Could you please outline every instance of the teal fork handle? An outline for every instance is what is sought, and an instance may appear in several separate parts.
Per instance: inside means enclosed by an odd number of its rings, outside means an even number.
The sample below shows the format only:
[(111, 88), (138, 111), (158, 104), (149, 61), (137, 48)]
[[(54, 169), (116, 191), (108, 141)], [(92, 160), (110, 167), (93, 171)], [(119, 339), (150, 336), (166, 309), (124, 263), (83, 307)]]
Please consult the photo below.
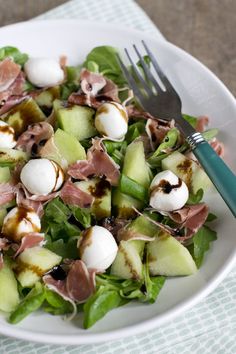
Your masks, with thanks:
[(199, 161), (205, 171), (226, 203), (230, 209), (235, 218), (236, 216), (236, 177), (234, 174), (224, 162), (216, 153), (210, 145), (205, 141), (198, 143), (193, 149), (193, 152)]

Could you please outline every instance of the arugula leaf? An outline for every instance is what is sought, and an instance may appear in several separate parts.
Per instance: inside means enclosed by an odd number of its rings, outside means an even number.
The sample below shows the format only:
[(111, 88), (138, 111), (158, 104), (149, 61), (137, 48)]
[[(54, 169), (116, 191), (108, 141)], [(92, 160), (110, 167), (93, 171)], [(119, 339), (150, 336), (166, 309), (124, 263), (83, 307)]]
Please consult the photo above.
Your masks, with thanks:
[(31, 313), (39, 309), (44, 301), (45, 297), (45, 293), (44, 288), (41, 283), (37, 282), (30, 292), (28, 294), (21, 302), (17, 307), (14, 312), (11, 313), (9, 320), (10, 323), (15, 324), (19, 323), (22, 320)]
[(197, 194), (189, 193), (189, 197), (187, 203), (188, 204), (192, 205), (193, 204), (197, 204), (202, 200), (204, 193), (203, 189), (199, 189), (196, 193)]
[(91, 214), (90, 210), (77, 207), (73, 206), (70, 206), (72, 213), (76, 220), (85, 228), (87, 228), (91, 226)]
[(91, 296), (85, 304), (83, 308), (84, 312), (84, 327), (85, 329), (89, 328), (108, 313), (111, 310), (127, 303), (127, 300), (123, 299), (122, 298), (117, 290), (113, 290), (108, 287), (104, 286), (100, 286), (96, 292)]
[(66, 221), (70, 217), (71, 213), (70, 209), (57, 197), (48, 203), (44, 211), (44, 214), (43, 218), (44, 220), (60, 224)]
[(118, 52), (116, 48), (109, 46), (98, 46), (100, 47), (95, 47), (87, 56), (83, 66), (89, 70), (90, 67), (91, 69), (91, 62), (93, 62), (93, 69), (94, 67), (94, 63), (97, 64), (96, 69), (97, 70), (102, 74), (113, 81), (119, 86), (125, 85), (126, 84), (126, 80), (121, 69), (119, 64), (117, 60), (117, 54)]
[(129, 144), (143, 133), (145, 132), (145, 123), (143, 122), (137, 122), (132, 124), (128, 127), (128, 131), (125, 137), (127, 144)]
[(192, 244), (188, 246), (188, 248), (193, 257), (198, 268), (201, 266), (204, 258), (205, 253), (209, 250), (210, 244), (213, 241), (217, 239), (217, 235), (215, 231), (206, 226), (202, 226), (197, 233), (193, 236), (192, 240)]
[(76, 236), (80, 234), (80, 230), (78, 227), (78, 226), (71, 224), (68, 222), (66, 221), (62, 223), (64, 224), (59, 224), (51, 222), (47, 225), (49, 225), (48, 234), (49, 232), (52, 237), (53, 241), (61, 238), (65, 240), (71, 237)]
[(70, 239), (66, 242), (62, 239), (59, 239), (55, 241), (52, 241), (51, 237), (47, 235), (46, 238), (46, 243), (44, 247), (50, 250), (63, 258), (76, 259), (78, 258), (78, 255), (77, 244), (79, 237), (74, 237)]
[(19, 51), (20, 50), (15, 47), (7, 46), (0, 48), (0, 61), (8, 57), (11, 57), (15, 63), (19, 64), (19, 65), (23, 66), (28, 59), (28, 55)]
[(149, 267), (148, 262), (147, 260), (144, 266), (144, 282), (146, 289), (145, 294), (145, 298), (144, 296), (143, 301), (148, 301), (149, 303), (153, 303), (156, 301), (157, 297), (165, 282), (165, 277), (163, 276), (150, 277), (149, 272)]

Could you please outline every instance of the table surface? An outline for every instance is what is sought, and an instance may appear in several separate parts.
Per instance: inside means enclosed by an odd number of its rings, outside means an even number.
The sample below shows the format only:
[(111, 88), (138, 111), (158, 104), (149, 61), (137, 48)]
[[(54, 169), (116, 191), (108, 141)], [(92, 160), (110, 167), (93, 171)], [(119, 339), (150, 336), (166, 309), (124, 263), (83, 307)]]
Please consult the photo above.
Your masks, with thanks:
[[(236, 11), (236, 0), (142, 0), (137, 0), (137, 3), (142, 7), (168, 40), (189, 52), (210, 68), (226, 85), (235, 96), (236, 94), (236, 82), (235, 78), (236, 66), (236, 43), (235, 39)], [(0, 0), (0, 26), (29, 19), (57, 6), (66, 2), (65, 0), (46, 0), (42, 1), (22, 0)]]

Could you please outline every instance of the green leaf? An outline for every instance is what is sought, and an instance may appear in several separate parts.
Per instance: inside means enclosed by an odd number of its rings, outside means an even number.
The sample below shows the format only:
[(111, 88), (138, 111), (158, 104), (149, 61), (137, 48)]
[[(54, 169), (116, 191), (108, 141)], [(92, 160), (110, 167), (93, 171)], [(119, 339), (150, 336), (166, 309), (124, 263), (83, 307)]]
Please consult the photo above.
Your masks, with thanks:
[(91, 225), (91, 211), (87, 209), (83, 208), (76, 207), (74, 206), (70, 206), (72, 213), (76, 220), (85, 228), (89, 228)]
[(96, 292), (96, 293), (91, 296), (85, 304), (83, 310), (84, 308), (84, 327), (85, 329), (89, 328), (108, 313), (111, 310), (127, 303), (120, 295), (117, 290), (108, 289), (110, 288), (105, 286), (100, 286)]
[(197, 204), (202, 200), (204, 193), (203, 189), (199, 189), (196, 193), (197, 194), (189, 193), (189, 197), (187, 203), (188, 204), (192, 205), (193, 204)]
[(148, 162), (150, 164), (154, 167), (155, 163), (159, 163), (160, 159), (159, 157), (164, 155), (164, 158), (168, 152), (170, 152), (173, 150), (177, 142), (179, 137), (179, 133), (178, 129), (174, 128), (173, 128), (169, 130), (161, 143), (153, 154), (149, 157)]
[(14, 312), (11, 313), (9, 320), (10, 323), (15, 324), (19, 323), (22, 320), (31, 313), (35, 311), (40, 308), (45, 298), (45, 294), (44, 289), (41, 283), (37, 282), (35, 285), (25, 298), (23, 299)]
[(197, 124), (198, 118), (185, 114), (182, 114), (183, 118), (189, 123), (191, 124), (193, 128), (196, 128)]
[(211, 140), (215, 137), (216, 137), (219, 131), (218, 129), (214, 128), (206, 130), (205, 131), (201, 133), (205, 140), (207, 140), (207, 141)]
[(197, 233), (193, 236), (192, 241), (193, 242), (188, 248), (194, 259), (198, 268), (200, 268), (201, 265), (203, 261), (205, 253), (209, 250), (211, 242), (217, 239), (217, 235), (215, 231), (211, 230), (210, 228), (206, 226), (202, 226)]
[(217, 219), (217, 216), (215, 214), (211, 213), (209, 213), (207, 218), (206, 221), (207, 222), (211, 222)]
[(99, 73), (99, 67), (97, 63), (93, 61), (88, 61), (87, 64), (87, 68), (90, 72)]
[(148, 262), (147, 260), (144, 266), (144, 282), (146, 290), (145, 292), (145, 296), (143, 299), (143, 301), (147, 301), (150, 303), (154, 303), (156, 300), (165, 282), (165, 277), (163, 276), (150, 277), (149, 272), (149, 267)]
[(128, 127), (128, 131), (125, 137), (127, 144), (129, 144), (138, 137), (145, 132), (145, 123), (143, 122), (137, 122), (132, 124)]
[(21, 53), (16, 47), (6, 46), (1, 48), (0, 49), (0, 61), (1, 61), (7, 57), (11, 57), (15, 63), (19, 64), (19, 65), (23, 66), (28, 59), (28, 55), (24, 53)]
[(60, 315), (73, 312), (73, 308), (72, 304), (68, 301), (64, 300), (60, 295), (53, 291), (46, 288), (45, 289), (45, 302), (43, 308), (43, 310), (50, 313), (54, 315)]
[(121, 174), (119, 185), (120, 190), (121, 192), (130, 196), (141, 201), (147, 201), (148, 197), (148, 190), (144, 187), (132, 179), (123, 174)]
[(83, 65), (85, 67), (89, 70), (89, 66), (91, 69), (91, 62), (93, 62), (93, 67), (95, 62), (96, 66), (97, 64), (96, 71), (99, 67), (99, 72), (116, 83), (119, 86), (126, 84), (126, 80), (121, 69), (117, 59), (117, 51), (114, 47), (108, 46), (100, 46), (95, 48), (87, 55), (86, 60)]
[(58, 197), (49, 202), (46, 206), (44, 212), (43, 220), (46, 221), (48, 221), (60, 224), (66, 221), (70, 217), (71, 213), (70, 209), (58, 198), (60, 197)]
[(80, 237), (74, 237), (66, 242), (65, 243), (63, 239), (59, 239), (55, 241), (52, 241), (50, 237), (50, 236), (46, 236), (47, 241), (44, 247), (50, 250), (63, 258), (76, 259), (78, 258), (78, 253), (77, 246), (78, 238)]

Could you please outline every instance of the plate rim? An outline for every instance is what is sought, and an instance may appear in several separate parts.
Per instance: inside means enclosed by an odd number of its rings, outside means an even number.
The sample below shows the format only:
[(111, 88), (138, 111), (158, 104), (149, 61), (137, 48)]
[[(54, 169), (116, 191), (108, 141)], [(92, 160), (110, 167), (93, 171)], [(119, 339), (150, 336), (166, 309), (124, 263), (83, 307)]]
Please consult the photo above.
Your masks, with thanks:
[[(27, 330), (18, 328), (13, 326), (4, 328), (4, 324), (0, 324), (0, 333), (7, 336), (40, 343), (61, 344), (71, 345), (100, 343), (106, 341), (110, 341), (138, 334), (158, 327), (168, 322), (197, 304), (217, 287), (227, 275), (234, 266), (236, 259), (236, 247), (234, 251), (222, 267), (212, 278), (210, 282), (201, 289), (196, 292), (186, 300), (184, 300), (174, 307), (157, 316), (157, 317), (142, 321), (141, 323), (127, 326), (121, 329), (117, 329), (100, 333), (95, 333), (87, 332), (70, 335), (57, 334), (59, 335), (36, 332), (30, 332)], [(134, 29), (131, 27), (121, 28), (117, 25), (113, 25), (103, 22), (96, 23), (86, 20), (64, 19), (44, 20), (32, 19), (34, 20), (20, 22), (4, 26), (0, 28), (0, 35), (3, 30), (11, 29), (15, 27), (41, 25), (39, 24), (56, 25), (60, 23), (63, 25), (90, 25), (103, 29), (111, 28), (122, 33), (130, 33), (143, 38), (147, 40), (151, 40), (162, 45), (169, 47), (187, 57), (213, 78), (232, 102), (236, 109), (236, 101), (233, 95), (221, 80), (206, 66), (190, 54), (181, 48), (162, 38), (155, 39), (154, 35)]]

